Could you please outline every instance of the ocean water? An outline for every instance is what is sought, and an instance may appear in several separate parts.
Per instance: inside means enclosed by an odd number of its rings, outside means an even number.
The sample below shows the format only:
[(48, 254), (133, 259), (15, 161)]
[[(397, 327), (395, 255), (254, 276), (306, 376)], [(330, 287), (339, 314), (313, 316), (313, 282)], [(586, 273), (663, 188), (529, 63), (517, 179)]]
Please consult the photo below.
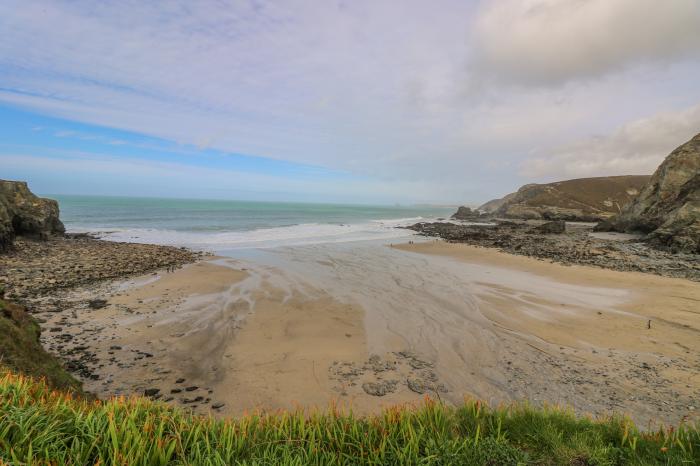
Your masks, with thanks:
[(279, 246), (409, 237), (413, 233), (400, 227), (420, 221), (446, 217), (455, 211), (454, 207), (412, 206), (381, 206), (213, 200), (85, 196), (51, 196), (59, 201), (62, 219), (69, 232), (92, 232), (107, 240), (176, 245), (209, 250), (240, 248), (266, 248)]

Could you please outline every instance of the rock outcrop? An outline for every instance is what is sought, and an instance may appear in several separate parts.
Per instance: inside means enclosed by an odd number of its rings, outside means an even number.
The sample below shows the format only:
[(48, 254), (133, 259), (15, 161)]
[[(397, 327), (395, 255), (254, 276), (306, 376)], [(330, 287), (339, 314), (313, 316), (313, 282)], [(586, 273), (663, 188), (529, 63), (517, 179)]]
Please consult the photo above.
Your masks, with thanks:
[(503, 197), (504, 198), (494, 199), (483, 204), (477, 208), (478, 211), (491, 214), (495, 213), (502, 205), (512, 200), (517, 194), (517, 193), (511, 193)]
[(634, 201), (627, 206), (619, 215), (598, 225), (597, 229), (602, 231), (609, 230), (624, 232), (641, 232), (646, 234), (646, 241), (677, 252), (700, 253), (700, 133), (670, 153), (659, 167)]
[(650, 177), (644, 176), (623, 176), (584, 178), (544, 184), (529, 184), (522, 187), (515, 193), (510, 194), (501, 199), (490, 201), (477, 210), (488, 212), (497, 217), (513, 218), (596, 222), (616, 215), (637, 196)]
[(475, 219), (479, 217), (479, 212), (468, 207), (460, 206), (455, 214), (452, 215), (451, 218), (459, 220), (470, 220)]
[(10, 248), (16, 236), (24, 236), (45, 239), (51, 235), (64, 233), (65, 229), (59, 218), (59, 209), (58, 204), (55, 200), (40, 198), (31, 193), (26, 182), (0, 180), (0, 253)]

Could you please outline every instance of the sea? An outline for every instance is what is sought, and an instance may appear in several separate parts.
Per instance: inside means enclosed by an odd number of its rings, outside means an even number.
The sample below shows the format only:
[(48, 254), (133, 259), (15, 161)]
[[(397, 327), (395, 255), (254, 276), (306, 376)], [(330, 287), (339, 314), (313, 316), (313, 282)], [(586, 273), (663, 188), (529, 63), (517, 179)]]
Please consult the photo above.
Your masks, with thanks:
[(61, 218), (70, 233), (90, 232), (106, 240), (183, 246), (212, 251), (242, 248), (269, 248), (324, 243), (338, 243), (355, 241), (400, 239), (412, 236), (413, 232), (402, 227), (418, 222), (448, 217), (456, 210), (451, 206), (394, 206), (221, 200), (51, 195), (60, 202)]

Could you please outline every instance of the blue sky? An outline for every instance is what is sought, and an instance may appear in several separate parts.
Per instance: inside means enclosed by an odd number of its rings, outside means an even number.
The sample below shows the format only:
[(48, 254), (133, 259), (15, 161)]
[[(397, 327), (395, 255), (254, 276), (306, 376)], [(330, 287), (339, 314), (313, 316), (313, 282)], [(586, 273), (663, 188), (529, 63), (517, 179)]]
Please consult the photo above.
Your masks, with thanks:
[(700, 8), (698, 0), (561, 0), (315, 1), (173, 0), (169, 2), (60, 0), (6, 0), (0, 4), (0, 178), (26, 179), (37, 192), (373, 203), (476, 203), (505, 194), (525, 183), (589, 176), (651, 173), (669, 151), (700, 131)]
[[(46, 116), (3, 105), (0, 109), (0, 151), (4, 156), (3, 177), (29, 180), (39, 193), (58, 194), (132, 195), (166, 197), (217, 198), (262, 200), (294, 199), (312, 201), (325, 193), (313, 190), (313, 184), (320, 179), (330, 183), (358, 182), (364, 178), (339, 171), (280, 160), (244, 155), (179, 143), (146, 135)], [(308, 184), (310, 189), (294, 191), (295, 184)], [(287, 184), (276, 187), (275, 181), (286, 180)], [(200, 179), (193, 179), (193, 174), (198, 174)]]

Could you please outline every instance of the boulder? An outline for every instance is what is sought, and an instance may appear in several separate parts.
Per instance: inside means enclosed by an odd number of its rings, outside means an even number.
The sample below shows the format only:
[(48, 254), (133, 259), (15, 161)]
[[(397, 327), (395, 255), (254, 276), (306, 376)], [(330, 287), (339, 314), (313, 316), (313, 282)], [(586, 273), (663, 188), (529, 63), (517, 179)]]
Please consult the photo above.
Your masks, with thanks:
[(63, 234), (65, 230), (64, 226), (59, 219), (59, 209), (58, 204), (55, 200), (40, 198), (31, 193), (26, 182), (0, 180), (0, 252), (5, 251), (11, 247), (15, 237), (20, 235), (40, 239), (45, 239), (54, 234)]
[(460, 206), (457, 211), (457, 212), (452, 215), (451, 218), (459, 220), (466, 220), (476, 218), (479, 216), (479, 212), (475, 211), (468, 207)]
[(676, 252), (700, 253), (700, 133), (689, 141), (677, 148), (669, 154), (634, 201), (624, 208), (619, 215), (597, 226), (598, 231), (641, 232), (646, 234), (646, 241), (669, 249)]
[(557, 220), (555, 221), (547, 222), (533, 229), (537, 232), (547, 234), (560, 234), (565, 233), (566, 229), (566, 222), (562, 220)]

